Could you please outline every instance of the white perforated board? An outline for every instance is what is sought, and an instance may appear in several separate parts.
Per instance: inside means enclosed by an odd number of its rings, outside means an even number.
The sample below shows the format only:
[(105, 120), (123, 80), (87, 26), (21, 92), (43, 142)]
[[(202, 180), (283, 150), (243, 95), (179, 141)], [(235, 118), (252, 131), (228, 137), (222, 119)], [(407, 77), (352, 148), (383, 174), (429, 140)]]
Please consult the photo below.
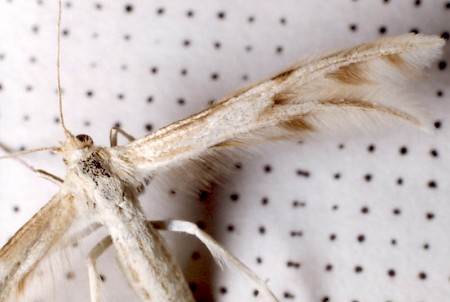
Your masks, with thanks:
[[(206, 202), (185, 194), (181, 188), (190, 186), (181, 179), (162, 190), (151, 185), (141, 200), (150, 219), (185, 219), (204, 225), (206, 230), (265, 279), (281, 301), (396, 302), (433, 302), (450, 301), (450, 221), (449, 138), (450, 86), (449, 49), (447, 45), (443, 59), (432, 67), (426, 80), (420, 83), (419, 97), (429, 99), (431, 118), (436, 133), (428, 134), (404, 125), (371, 133), (360, 133), (347, 137), (262, 146), (254, 156), (229, 162), (233, 172), (224, 186), (215, 188)], [(64, 110), (69, 128), (75, 133), (89, 133), (97, 144), (108, 145), (109, 128), (117, 124), (137, 137), (205, 108), (211, 100), (218, 99), (250, 83), (261, 80), (301, 59), (383, 37), (412, 31), (448, 37), (450, 30), (450, 1), (351, 0), (319, 1), (247, 1), (64, 1), (61, 67), (64, 95)], [(13, 0), (0, 2), (0, 141), (16, 148), (54, 146), (64, 137), (58, 123), (55, 64), (57, 3), (49, 0), (24, 2)], [(233, 271), (221, 271), (196, 239), (182, 235), (169, 235), (169, 241), (184, 269), (198, 301), (257, 301), (253, 286)], [(57, 191), (57, 187), (37, 177), (12, 160), (0, 162), (0, 240), (2, 244)], [(85, 261), (86, 252), (103, 234), (88, 238), (88, 244), (63, 253), (63, 266), (50, 277), (44, 273), (41, 284), (31, 290), (27, 301), (88, 301), (88, 285)], [(104, 278), (105, 301), (139, 301), (121, 276), (111, 250), (98, 263)], [(35, 166), (63, 176), (65, 167), (57, 156), (42, 154), (26, 158)]]

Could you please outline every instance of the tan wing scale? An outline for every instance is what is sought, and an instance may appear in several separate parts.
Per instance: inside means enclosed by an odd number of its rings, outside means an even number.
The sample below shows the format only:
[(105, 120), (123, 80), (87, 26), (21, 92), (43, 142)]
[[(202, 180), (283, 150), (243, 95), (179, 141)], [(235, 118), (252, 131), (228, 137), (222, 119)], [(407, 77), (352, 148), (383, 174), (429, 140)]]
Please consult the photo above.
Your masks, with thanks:
[(297, 139), (303, 133), (319, 133), (330, 129), (337, 131), (349, 125), (363, 127), (371, 120), (376, 122), (383, 123), (390, 118), (400, 119), (419, 126), (424, 126), (421, 104), (413, 101), (405, 95), (404, 88), (411, 78), (419, 75), (423, 68), (428, 66), (441, 55), (444, 40), (434, 36), (408, 34), (400, 36), (383, 39), (329, 55), (291, 68), (257, 85), (215, 103), (208, 109), (172, 124), (127, 145), (110, 149), (113, 160), (130, 170), (130, 174), (150, 175), (160, 167), (183, 164), (209, 154), (215, 150), (230, 147), (241, 147), (255, 140), (291, 137), (294, 133)]

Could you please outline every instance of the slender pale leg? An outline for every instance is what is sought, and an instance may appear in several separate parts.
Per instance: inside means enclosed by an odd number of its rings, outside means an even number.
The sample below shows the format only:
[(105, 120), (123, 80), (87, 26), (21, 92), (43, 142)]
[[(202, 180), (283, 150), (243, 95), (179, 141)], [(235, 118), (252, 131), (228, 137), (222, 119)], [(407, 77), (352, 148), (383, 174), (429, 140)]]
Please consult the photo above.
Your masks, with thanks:
[[(28, 169), (42, 177), (53, 182), (58, 185), (60, 185), (64, 182), (61, 178), (46, 171), (41, 169), (36, 169), (25, 161), (19, 158), (15, 157), (11, 158), (15, 160), (18, 162), (23, 165)], [(0, 149), (2, 149), (5, 153), (9, 154), (13, 154), (15, 152), (12, 149), (1, 143), (0, 144)]]
[[(252, 281), (255, 282), (259, 290), (264, 296), (268, 297), (269, 301), (278, 301), (277, 299), (267, 286), (265, 282), (262, 280), (250, 269), (237, 258), (228, 251), (210, 236), (199, 228), (196, 224), (190, 222), (178, 220), (174, 220), (170, 221), (152, 221), (148, 222), (157, 230), (162, 230), (187, 233), (195, 236), (203, 243), (204, 243), (220, 266), (226, 265), (230, 265), (234, 267)], [(101, 297), (100, 288), (100, 278), (96, 268), (96, 261), (101, 254), (112, 244), (112, 239), (108, 236), (95, 246), (93, 250), (89, 253), (88, 260), (88, 267), (91, 295), (91, 302), (99, 302)]]
[(115, 127), (112, 127), (110, 131), (110, 141), (111, 147), (117, 146), (117, 140), (118, 134), (120, 134), (122, 135), (131, 142), (132, 141), (136, 140), (135, 139), (134, 137), (123, 130), (119, 128)]
[(149, 222), (155, 229), (187, 233), (195, 236), (203, 243), (204, 243), (220, 266), (227, 265), (231, 265), (252, 281), (256, 283), (258, 290), (271, 301), (278, 301), (265, 282), (258, 277), (254, 272), (228, 251), (209, 235), (203, 231), (195, 224), (190, 222), (178, 220), (174, 220), (170, 221), (153, 221)]
[(88, 272), (89, 279), (90, 289), (91, 302), (98, 302), (102, 301), (101, 286), (101, 280), (100, 275), (97, 270), (96, 261), (107, 248), (112, 244), (112, 240), (110, 236), (107, 236), (90, 251), (87, 258)]

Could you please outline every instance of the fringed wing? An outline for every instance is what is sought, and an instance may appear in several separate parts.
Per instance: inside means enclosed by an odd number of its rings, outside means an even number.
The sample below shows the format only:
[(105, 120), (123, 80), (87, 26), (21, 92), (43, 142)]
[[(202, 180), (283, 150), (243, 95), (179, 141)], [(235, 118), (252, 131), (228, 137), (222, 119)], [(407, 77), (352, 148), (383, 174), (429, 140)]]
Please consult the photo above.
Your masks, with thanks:
[(405, 96), (403, 87), (412, 78), (420, 74), (423, 68), (429, 65), (441, 55), (444, 41), (438, 37), (408, 34), (396, 37), (382, 39), (295, 66), (263, 82), (213, 104), (210, 108), (180, 121), (174, 123), (127, 145), (110, 149), (113, 160), (120, 162), (122, 168), (128, 167), (130, 174), (140, 171), (142, 175), (148, 175), (160, 167), (166, 167), (173, 164), (182, 165), (227, 147), (242, 147), (253, 141), (270, 138), (283, 138), (304, 133), (314, 133), (321, 132), (325, 129), (339, 129), (348, 125), (365, 126), (369, 120), (384, 122), (390, 117), (401, 119), (416, 125), (423, 125), (422, 109), (420, 105)]
[(75, 216), (71, 197), (58, 193), (14, 235), (0, 251), (0, 301), (6, 301), (16, 294), (20, 294), (25, 289), (25, 283), (41, 260), (46, 256), (51, 249), (65, 233), (72, 223)]

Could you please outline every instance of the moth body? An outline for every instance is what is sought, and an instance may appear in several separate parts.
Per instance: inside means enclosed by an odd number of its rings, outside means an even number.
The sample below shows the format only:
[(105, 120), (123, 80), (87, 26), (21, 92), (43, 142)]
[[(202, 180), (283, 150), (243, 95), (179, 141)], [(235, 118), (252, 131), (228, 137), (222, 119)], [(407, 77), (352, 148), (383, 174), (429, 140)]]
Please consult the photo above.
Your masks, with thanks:
[(130, 284), (143, 301), (178, 301), (183, 302), (194, 301), (192, 294), (185, 280), (180, 267), (169, 251), (164, 240), (154, 228), (148, 224), (138, 199), (138, 187), (136, 183), (129, 183), (114, 173), (114, 162), (110, 160), (107, 149), (90, 145), (83, 148), (78, 161), (69, 169), (66, 177), (69, 181), (69, 187), (73, 189), (77, 184), (84, 190), (78, 199), (75, 195), (74, 202), (81, 212), (88, 211), (96, 221), (107, 228), (117, 255), (116, 260)]
[[(217, 102), (207, 109), (136, 140), (120, 128), (111, 138), (111, 147), (97, 147), (88, 135), (73, 136), (65, 126), (62, 111), (62, 101), (60, 92), (60, 118), (66, 138), (58, 150), (67, 166), (67, 173), (59, 192), (0, 249), (0, 302), (6, 301), (14, 290), (21, 291), (37, 266), (62, 239), (75, 221), (89, 222), (93, 220), (107, 228), (109, 236), (100, 242), (88, 255), (88, 269), (90, 280), (92, 302), (101, 301), (99, 278), (95, 265), (96, 260), (109, 245), (114, 245), (118, 262), (128, 282), (143, 301), (164, 301), (190, 302), (194, 300), (180, 269), (158, 231), (163, 230), (192, 234), (205, 244), (218, 262), (233, 266), (256, 283), (258, 289), (268, 301), (278, 301), (265, 282), (235, 257), (194, 224), (186, 221), (147, 221), (138, 200), (138, 195), (146, 181), (162, 170), (189, 172), (198, 182), (205, 173), (192, 174), (192, 169), (211, 161), (220, 161), (219, 151), (245, 147), (257, 141), (302, 137), (316, 133), (331, 132), (339, 134), (348, 126), (363, 128), (375, 122), (385, 127), (387, 122), (400, 120), (425, 128), (428, 122), (420, 102), (413, 102), (405, 93), (404, 88), (409, 80), (441, 55), (444, 41), (438, 37), (409, 34), (381, 39), (295, 66), (265, 81)], [(116, 146), (118, 131), (132, 142), (122, 146)]]

